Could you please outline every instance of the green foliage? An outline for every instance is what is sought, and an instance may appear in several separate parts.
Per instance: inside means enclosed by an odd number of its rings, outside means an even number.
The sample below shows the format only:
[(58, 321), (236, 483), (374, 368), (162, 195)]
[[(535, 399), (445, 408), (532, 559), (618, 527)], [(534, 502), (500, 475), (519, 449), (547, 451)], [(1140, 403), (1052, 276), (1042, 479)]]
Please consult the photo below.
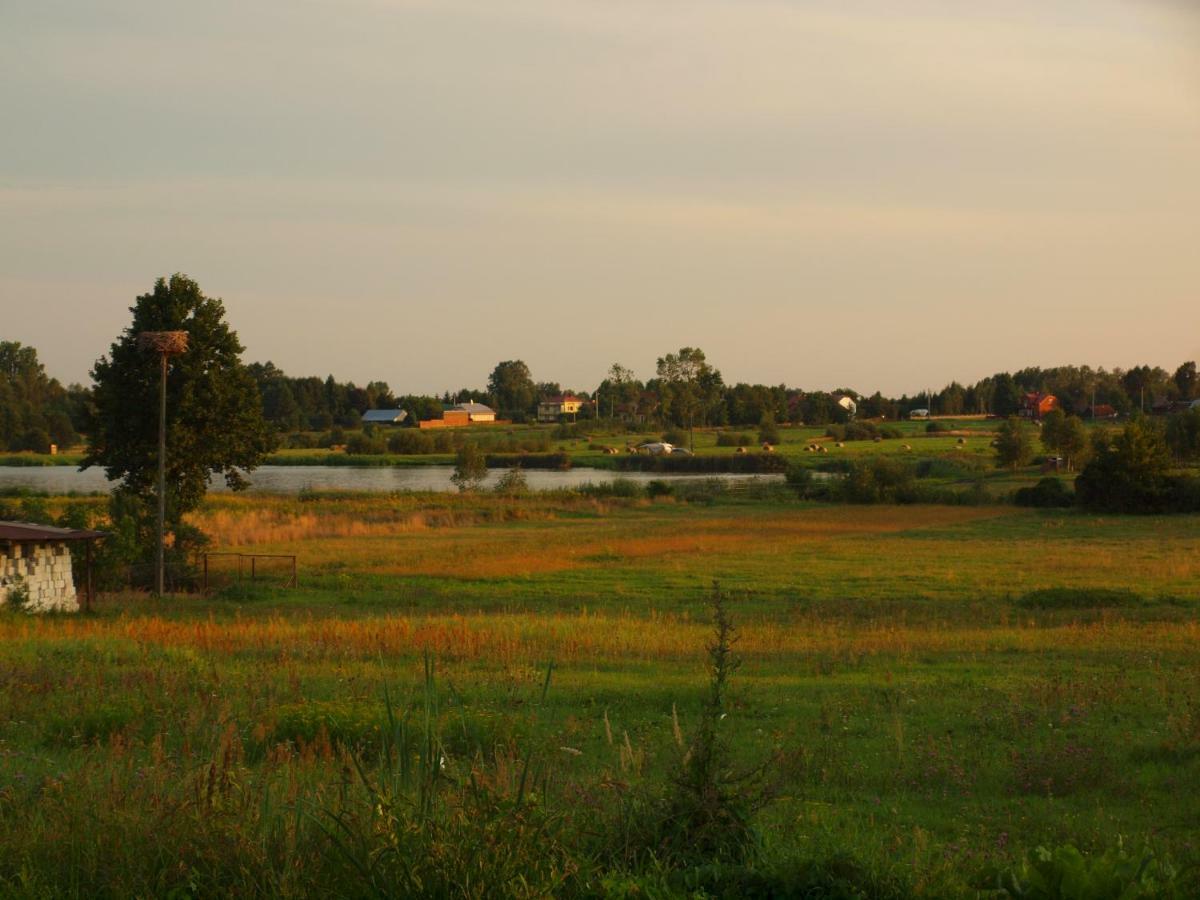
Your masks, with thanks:
[(838, 493), (845, 502), (864, 504), (885, 503), (911, 503), (917, 500), (914, 484), (915, 473), (910, 465), (884, 457), (877, 457), (867, 460), (853, 460), (846, 476), (839, 484)]
[(1034, 590), (1022, 596), (1018, 603), (1021, 607), (1029, 609), (1086, 609), (1109, 608), (1135, 608), (1145, 605), (1143, 598), (1132, 591), (1101, 588), (1050, 588)]
[[(881, 429), (873, 423), (856, 421), (843, 424), (836, 424), (828, 426), (825, 434), (836, 441), (864, 441), (873, 440), (881, 435)], [(899, 436), (898, 430), (895, 434)]]
[(1020, 506), (1040, 508), (1063, 508), (1073, 506), (1075, 502), (1075, 492), (1069, 488), (1064, 480), (1056, 477), (1041, 478), (1033, 487), (1024, 487), (1017, 490), (1014, 495), (1014, 502)]
[(1171, 415), (1167, 421), (1165, 436), (1166, 443), (1173, 457), (1180, 462), (1190, 462), (1200, 460), (1200, 408), (1193, 408), (1184, 412)]
[(1026, 898), (1030, 900), (1137, 900), (1141, 898), (1165, 900), (1195, 896), (1193, 892), (1200, 886), (1193, 876), (1185, 884), (1185, 873), (1148, 848), (1137, 854), (1128, 852), (1122, 843), (1099, 855), (1086, 855), (1070, 844), (1050, 848), (1038, 847), (1019, 864), (998, 874), (993, 884), (1001, 897)]
[(30, 601), (30, 594), (28, 585), (23, 578), (18, 577), (7, 585), (7, 590), (6, 601), (9, 607), (18, 611), (23, 611), (28, 605)]
[(1163, 432), (1150, 419), (1138, 418), (1128, 423), (1110, 444), (1108, 440), (1100, 441), (1094, 458), (1076, 478), (1076, 491), (1080, 504), (1089, 510), (1119, 513), (1144, 513), (1200, 511), (1200, 478), (1170, 475), (1171, 461)]
[(466, 444), (457, 452), (454, 470), (450, 480), (462, 492), (468, 492), (477, 489), (487, 477), (488, 471), (486, 457), (476, 444)]
[(739, 447), (752, 446), (755, 442), (753, 434), (728, 432), (723, 431), (717, 433), (716, 440), (716, 446), (721, 447)]
[(1040, 436), (1043, 446), (1063, 457), (1068, 471), (1072, 471), (1076, 466), (1087, 463), (1091, 444), (1089, 432), (1083, 421), (1077, 416), (1067, 416), (1058, 408), (1046, 415), (1043, 421)]
[(678, 446), (687, 446), (689, 442), (688, 432), (678, 429), (668, 429), (662, 436), (662, 441)]
[(504, 416), (520, 421), (533, 409), (536, 401), (536, 386), (533, 381), (528, 367), (522, 360), (512, 360), (498, 363), (489, 377), (487, 388), (496, 405), (498, 411)]
[(1029, 426), (1017, 416), (1011, 416), (998, 428), (996, 440), (996, 460), (998, 466), (1010, 468), (1014, 470), (1029, 463), (1033, 455), (1033, 446)]
[(64, 449), (79, 440), (72, 417), (80, 417), (87, 402), (87, 392), (77, 385), (65, 390), (58, 381), (47, 376), (34, 348), (25, 346), (18, 342), (0, 341), (0, 449), (46, 453), (52, 441)]
[(210, 474), (221, 474), (230, 488), (238, 491), (248, 485), (243, 473), (257, 467), (274, 445), (273, 435), (263, 417), (257, 384), (240, 359), (243, 347), (225, 321), (222, 301), (204, 296), (197, 283), (179, 274), (157, 281), (152, 292), (138, 297), (132, 310), (134, 320), (94, 367), (94, 411), (88, 426), (91, 443), (82, 467), (102, 466), (111, 480), (121, 480), (123, 489), (146, 497), (153, 493), (157, 474), (160, 365), (158, 356), (139, 347), (138, 338), (143, 331), (187, 331), (189, 350), (171, 360), (167, 384), (167, 482), (173, 522), (196, 507), (205, 494)]
[(780, 443), (780, 433), (774, 417), (770, 412), (765, 413), (759, 425), (759, 440), (761, 443), (774, 444)]
[(520, 466), (514, 466), (506, 471), (498, 480), (494, 489), (496, 493), (511, 496), (519, 496), (527, 493), (529, 489), (526, 477), (523, 470)]

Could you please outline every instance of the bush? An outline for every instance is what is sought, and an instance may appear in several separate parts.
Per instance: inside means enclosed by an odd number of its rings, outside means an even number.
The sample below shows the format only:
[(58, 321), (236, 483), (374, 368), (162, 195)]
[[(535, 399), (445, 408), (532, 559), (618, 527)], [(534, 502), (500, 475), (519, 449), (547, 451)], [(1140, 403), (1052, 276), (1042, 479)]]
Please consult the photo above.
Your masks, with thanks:
[(349, 437), (346, 447), (346, 453), (354, 455), (376, 455), (385, 453), (387, 449), (386, 441), (383, 437), (363, 432), (356, 432)]
[(510, 496), (521, 495), (528, 492), (528, 485), (526, 477), (522, 469), (518, 466), (514, 466), (506, 471), (498, 480), (494, 489), (496, 493)]
[(460, 449), (457, 455), (454, 471), (451, 480), (461, 492), (468, 492), (478, 488), (487, 477), (487, 469), (486, 458), (475, 444), (467, 444)]
[(1093, 511), (1117, 513), (1164, 513), (1200, 511), (1200, 479), (1189, 476), (1169, 474), (1170, 457), (1162, 431), (1149, 421), (1139, 419), (1128, 423), (1112, 444), (1100, 441), (1094, 459), (1085, 467), (1076, 480), (1076, 492), (1081, 506)]
[(934, 434), (948, 432), (954, 429), (949, 424), (938, 421), (929, 421), (925, 429), (926, 433)]
[(1137, 594), (1130, 591), (1099, 588), (1051, 588), (1032, 591), (1020, 598), (1017, 605), (1030, 609), (1081, 609), (1135, 607), (1144, 605), (1143, 599)]
[(387, 444), (389, 451), (396, 454), (415, 455), (430, 454), (434, 452), (434, 440), (429, 434), (418, 429), (400, 429), (389, 437)]
[(689, 437), (688, 433), (680, 429), (671, 429), (662, 435), (662, 441), (678, 446), (687, 446), (689, 443)]
[(667, 496), (671, 496), (674, 490), (673, 486), (665, 481), (656, 479), (646, 483), (645, 488), (646, 495), (651, 498)]
[(872, 440), (881, 434), (881, 429), (871, 422), (850, 422), (845, 424), (838, 424), (830, 425), (826, 431), (826, 435), (837, 441), (861, 441)]
[(773, 417), (768, 413), (763, 416), (759, 429), (759, 441), (766, 444), (777, 444), (781, 441), (779, 429)]
[(867, 504), (880, 503), (914, 503), (917, 499), (914, 483), (914, 470), (904, 463), (880, 457), (870, 460), (852, 462), (847, 476), (840, 484), (840, 495), (846, 502)]
[(719, 432), (716, 437), (716, 445), (720, 447), (740, 447), (751, 446), (755, 443), (753, 435), (746, 433)]
[(1047, 477), (1040, 480), (1035, 486), (1020, 488), (1014, 493), (1014, 502), (1017, 506), (1040, 508), (1064, 508), (1073, 506), (1075, 502), (1075, 492), (1068, 487), (1062, 479), (1051, 477)]
[(1024, 897), (1033, 900), (1073, 900), (1078, 897), (1093, 900), (1136, 900), (1140, 898), (1176, 898), (1193, 897), (1200, 883), (1195, 870), (1176, 867), (1169, 859), (1161, 857), (1148, 848), (1137, 854), (1128, 853), (1119, 842), (1117, 847), (1102, 854), (1088, 856), (1069, 844), (1052, 848), (1038, 847), (1016, 866), (985, 876), (978, 887), (995, 891), (1002, 897)]

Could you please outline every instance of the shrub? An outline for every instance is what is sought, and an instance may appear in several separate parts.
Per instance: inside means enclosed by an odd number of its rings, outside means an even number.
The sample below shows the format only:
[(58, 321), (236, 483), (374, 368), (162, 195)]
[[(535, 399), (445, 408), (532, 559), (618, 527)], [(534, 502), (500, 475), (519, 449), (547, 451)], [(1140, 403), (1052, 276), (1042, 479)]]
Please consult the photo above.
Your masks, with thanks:
[(1019, 506), (1039, 508), (1063, 508), (1073, 506), (1075, 501), (1075, 494), (1061, 478), (1047, 477), (1040, 480), (1035, 486), (1020, 488), (1014, 493), (1014, 503)]
[(1081, 506), (1093, 511), (1119, 513), (1155, 513), (1200, 511), (1200, 479), (1188, 476), (1169, 474), (1170, 458), (1162, 431), (1149, 421), (1137, 419), (1128, 423), (1112, 443), (1099, 440), (1094, 459), (1085, 467), (1076, 480), (1076, 491)]
[(951, 431), (952, 427), (946, 423), (938, 421), (931, 421), (926, 425), (925, 432), (932, 434), (947, 432)]
[(528, 485), (526, 477), (522, 469), (518, 466), (514, 466), (506, 471), (498, 480), (494, 489), (496, 493), (511, 496), (524, 494), (528, 492)]
[(746, 433), (718, 432), (716, 439), (716, 445), (720, 447), (727, 447), (750, 446), (754, 445), (754, 439), (753, 435)]
[(400, 429), (389, 437), (387, 444), (390, 452), (398, 454), (417, 455), (434, 453), (434, 440), (429, 434), (418, 429)]
[(7, 603), (12, 609), (20, 611), (26, 608), (30, 600), (29, 588), (23, 578), (18, 577), (9, 585), (7, 593)]
[(383, 436), (361, 432), (354, 432), (347, 441), (346, 452), (353, 455), (376, 455), (385, 453), (387, 449), (386, 441)]
[(689, 443), (689, 437), (688, 433), (680, 429), (672, 428), (662, 435), (662, 441), (678, 446), (687, 446)]
[(1052, 848), (1038, 847), (1016, 866), (994, 873), (987, 873), (978, 886), (1004, 897), (1024, 897), (1033, 900), (1072, 900), (1077, 897), (1092, 900), (1136, 900), (1140, 898), (1180, 898), (1194, 896), (1198, 884), (1196, 872), (1178, 868), (1167, 858), (1158, 855), (1148, 848), (1137, 854), (1130, 854), (1119, 841), (1116, 847), (1102, 854), (1087, 856), (1070, 844)]
[(655, 479), (646, 483), (645, 490), (648, 497), (655, 498), (665, 496), (671, 496), (674, 490), (673, 486), (666, 481)]
[(759, 441), (763, 443), (776, 444), (780, 442), (780, 433), (774, 418), (771, 414), (767, 413), (763, 417), (760, 423), (759, 430)]
[(872, 440), (881, 434), (882, 430), (873, 423), (867, 422), (851, 422), (844, 424), (838, 424), (830, 425), (826, 431), (826, 435), (837, 441), (859, 441)]
[(1144, 605), (1143, 599), (1137, 594), (1131, 591), (1099, 588), (1051, 588), (1036, 590), (1026, 594), (1017, 602), (1021, 607), (1032, 609), (1081, 609), (1127, 607), (1134, 607)]
[(468, 492), (477, 489), (487, 477), (487, 466), (485, 457), (475, 444), (467, 444), (460, 449), (457, 455), (454, 471), (451, 480), (461, 492)]
[(917, 500), (913, 485), (914, 473), (911, 466), (881, 456), (867, 461), (853, 461), (846, 477), (840, 484), (840, 496), (848, 502), (868, 504), (885, 502), (896, 503), (911, 503)]

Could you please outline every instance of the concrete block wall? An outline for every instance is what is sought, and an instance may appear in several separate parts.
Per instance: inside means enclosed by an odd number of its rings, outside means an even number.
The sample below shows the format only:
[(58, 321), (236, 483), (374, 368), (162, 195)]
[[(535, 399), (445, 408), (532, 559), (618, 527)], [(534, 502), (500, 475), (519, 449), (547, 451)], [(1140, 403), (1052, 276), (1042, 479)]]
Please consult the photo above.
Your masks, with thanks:
[(28, 590), (28, 601), (24, 608), (32, 612), (60, 611), (73, 612), (79, 609), (72, 571), (71, 558), (68, 546), (65, 542), (29, 543), (0, 546), (0, 603), (7, 603), (11, 590), (23, 584)]

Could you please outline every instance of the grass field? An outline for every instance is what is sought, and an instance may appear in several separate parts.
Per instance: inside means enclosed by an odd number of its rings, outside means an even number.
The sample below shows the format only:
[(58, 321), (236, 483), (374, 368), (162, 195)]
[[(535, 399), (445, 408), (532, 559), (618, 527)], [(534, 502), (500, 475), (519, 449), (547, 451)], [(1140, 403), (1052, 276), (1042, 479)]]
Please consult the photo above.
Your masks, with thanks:
[[(221, 550), (299, 555), (301, 587), (241, 584), (208, 599), (104, 596), (94, 616), (32, 618), (12, 611), (0, 616), (0, 884), (11, 894), (208, 895), (226, 893), (371, 895), (386, 867), (406, 852), (429, 862), (423, 890), (434, 892), (437, 871), (471, 872), (498, 893), (667, 896), (689, 888), (644, 858), (614, 853), (608, 838), (630, 797), (667, 779), (697, 723), (706, 686), (707, 596), (714, 578), (728, 594), (742, 660), (720, 728), (739, 764), (772, 757), (777, 798), (755, 815), (755, 867), (773, 873), (803, 863), (814, 884), (845, 876), (867, 895), (974, 896), (992, 869), (1013, 866), (1037, 845), (1073, 844), (1088, 852), (1147, 847), (1184, 865), (1200, 856), (1200, 519), (1122, 518), (992, 507), (809, 506), (770, 492), (691, 503), (554, 495), (519, 497), (434, 495), (210, 498), (195, 518)], [(399, 779), (388, 741), (401, 715), (441, 738), (433, 780), (443, 779), (437, 830), (420, 828), (426, 784), (410, 771), (399, 794), (380, 790), (384, 771)], [(396, 757), (429, 762), (418, 746)]]

